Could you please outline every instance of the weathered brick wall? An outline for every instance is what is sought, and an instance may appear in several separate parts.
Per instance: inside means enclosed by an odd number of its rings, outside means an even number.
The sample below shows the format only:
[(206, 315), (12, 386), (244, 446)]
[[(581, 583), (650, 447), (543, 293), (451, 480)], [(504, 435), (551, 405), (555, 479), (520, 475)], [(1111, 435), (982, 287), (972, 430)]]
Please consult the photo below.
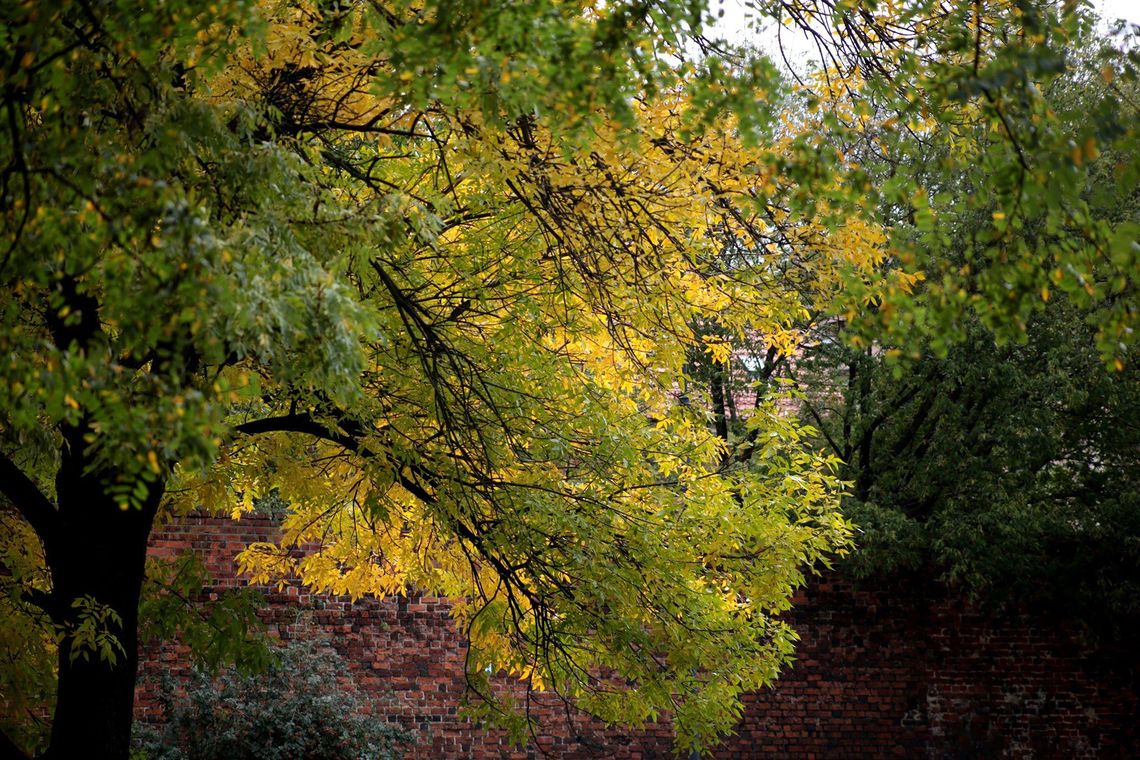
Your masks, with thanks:
[(1071, 633), (1019, 614), (998, 618), (982, 614), (928, 585), (856, 592), (847, 584), (817, 583), (799, 601), (792, 616), (801, 635), (797, 664), (773, 688), (746, 698), (747, 714), (726, 757), (745, 757), (765, 754), (827, 757), (1042, 758), (1140, 757), (1137, 652), (1085, 651)]
[[(802, 595), (791, 616), (801, 636), (796, 663), (772, 688), (746, 697), (746, 713), (734, 736), (705, 757), (723, 758), (784, 757), (926, 757), (939, 758), (1050, 757), (1140, 757), (1137, 653), (1084, 651), (1070, 634), (1021, 615), (996, 620), (919, 583), (869, 591), (838, 582), (818, 582)], [(556, 698), (538, 698), (530, 707), (544, 725), (540, 737), (522, 749), (510, 745), (501, 733), (481, 730), (456, 714), (463, 691), (464, 644), (451, 626), (446, 600), (428, 598), (349, 602), (288, 589), (267, 592), (266, 623), (282, 637), (321, 635), (354, 667), (356, 683), (373, 695), (376, 713), (415, 730), (419, 741), (409, 758), (671, 758), (669, 725), (656, 724), (639, 731), (611, 729), (567, 712)], [(243, 583), (235, 577), (232, 558), (247, 542), (272, 537), (273, 525), (262, 519), (189, 518), (158, 533), (152, 543), (155, 556), (170, 556), (189, 547), (202, 554), (217, 584), (208, 593)], [(144, 654), (144, 671), (184, 668), (184, 653), (174, 645)], [(144, 720), (153, 708), (152, 695), (143, 688), (139, 709)]]

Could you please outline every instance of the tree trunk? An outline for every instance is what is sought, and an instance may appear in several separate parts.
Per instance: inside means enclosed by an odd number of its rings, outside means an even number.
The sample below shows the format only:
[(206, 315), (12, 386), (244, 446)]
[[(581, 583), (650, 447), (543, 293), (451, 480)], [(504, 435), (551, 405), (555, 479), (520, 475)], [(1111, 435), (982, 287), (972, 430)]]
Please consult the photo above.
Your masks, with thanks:
[(105, 486), (116, 479), (106, 473), (84, 473), (83, 456), (65, 450), (56, 485), (62, 529), (54, 542), (45, 545), (46, 559), (52, 575), (54, 618), (70, 633), (83, 619), (80, 603), (87, 599), (114, 611), (121, 619), (121, 624), (108, 620), (98, 628), (113, 634), (117, 642), (112, 663), (66, 634), (60, 644), (57, 701), (47, 759), (62, 760), (81, 757), (93, 760), (124, 760), (128, 757), (138, 660), (138, 609), (144, 576), (148, 537), (163, 488), (161, 480), (150, 485), (144, 504), (123, 510)]

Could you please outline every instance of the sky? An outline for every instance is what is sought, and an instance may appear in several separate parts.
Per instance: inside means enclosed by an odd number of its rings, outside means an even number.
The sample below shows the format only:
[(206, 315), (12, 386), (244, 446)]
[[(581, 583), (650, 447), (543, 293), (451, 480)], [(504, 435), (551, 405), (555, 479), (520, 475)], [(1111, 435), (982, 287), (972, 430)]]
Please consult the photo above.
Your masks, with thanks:
[(1140, 0), (1100, 0), (1094, 4), (1103, 19), (1115, 19), (1120, 18), (1135, 24), (1140, 24)]
[[(812, 62), (818, 60), (818, 54), (814, 47), (806, 42), (798, 32), (786, 29), (781, 30), (772, 22), (765, 22), (765, 26), (758, 32), (750, 29), (750, 20), (755, 21), (755, 15), (747, 10), (745, 0), (721, 0), (719, 6), (725, 12), (714, 28), (717, 34), (733, 41), (751, 38), (779, 63), (779, 43), (782, 43), (784, 52), (793, 70), (802, 71)], [(1133, 24), (1140, 24), (1140, 0), (1093, 0), (1092, 5), (1102, 20), (1102, 27), (1106, 29), (1109, 21), (1120, 18)], [(710, 4), (714, 10), (718, 7), (717, 0), (711, 0)]]

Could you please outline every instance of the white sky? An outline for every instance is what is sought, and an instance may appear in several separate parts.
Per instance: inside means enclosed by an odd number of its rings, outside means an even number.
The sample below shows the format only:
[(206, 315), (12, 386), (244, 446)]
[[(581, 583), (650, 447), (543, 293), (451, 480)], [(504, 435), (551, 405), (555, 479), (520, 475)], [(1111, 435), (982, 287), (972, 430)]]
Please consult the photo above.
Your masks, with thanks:
[(1102, 19), (1110, 20), (1123, 19), (1134, 24), (1140, 24), (1140, 0), (1098, 0), (1094, 5)]
[[(747, 8), (746, 0), (711, 0), (710, 5), (714, 13), (719, 7), (724, 12), (718, 23), (713, 26), (714, 33), (731, 41), (749, 40), (768, 53), (777, 65), (781, 64), (779, 43), (782, 42), (784, 52), (792, 69), (801, 72), (810, 64), (818, 60), (818, 52), (813, 44), (809, 44), (799, 32), (791, 29), (779, 29), (775, 23), (765, 19), (760, 30), (751, 28), (757, 21), (756, 14)], [(1111, 20), (1122, 19), (1133, 24), (1140, 24), (1140, 0), (1093, 0), (1092, 5), (1102, 20), (1102, 28), (1106, 28)]]

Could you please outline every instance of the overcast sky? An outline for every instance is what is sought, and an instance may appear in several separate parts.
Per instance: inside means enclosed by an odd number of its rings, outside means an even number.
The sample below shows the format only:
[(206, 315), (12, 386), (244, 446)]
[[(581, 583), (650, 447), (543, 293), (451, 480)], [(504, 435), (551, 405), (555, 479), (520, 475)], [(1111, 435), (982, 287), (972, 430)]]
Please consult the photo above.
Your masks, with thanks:
[(1140, 24), (1140, 2), (1136, 0), (1099, 0), (1094, 4), (1102, 18), (1108, 20), (1123, 19), (1135, 24)]

